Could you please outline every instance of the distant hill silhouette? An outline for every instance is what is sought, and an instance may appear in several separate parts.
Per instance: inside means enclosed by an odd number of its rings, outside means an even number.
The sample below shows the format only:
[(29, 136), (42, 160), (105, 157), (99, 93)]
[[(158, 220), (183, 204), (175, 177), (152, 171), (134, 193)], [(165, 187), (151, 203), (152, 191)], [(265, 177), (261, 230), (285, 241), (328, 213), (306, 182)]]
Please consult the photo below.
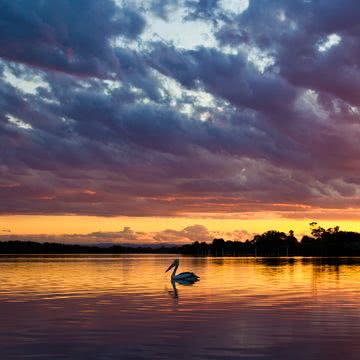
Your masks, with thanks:
[(219, 239), (214, 239), (212, 243), (200, 242), (178, 246), (148, 247), (144, 246), (134, 247), (115, 245), (107, 247), (95, 246), (60, 244), (61, 243), (41, 243), (29, 241), (6, 241), (0, 242), (0, 254), (110, 254), (133, 253), (175, 253), (199, 256), (267, 256), (271, 257), (286, 256), (327, 256), (331, 257), (344, 256), (360, 256), (360, 233), (345, 231), (340, 231), (339, 227), (325, 229), (321, 227), (315, 222), (310, 223), (311, 231), (311, 236), (303, 236), (300, 242), (294, 235), (294, 233), (291, 229), (288, 234), (274, 230), (270, 230), (260, 235), (255, 235), (253, 239), (244, 242)]
[(42, 243), (30, 241), (4, 241), (0, 243), (0, 254), (110, 254), (133, 253), (174, 253), (179, 252), (179, 247), (160, 247), (156, 248), (148, 247), (131, 247), (116, 245), (107, 247), (83, 245), (75, 245), (55, 243), (46, 242)]

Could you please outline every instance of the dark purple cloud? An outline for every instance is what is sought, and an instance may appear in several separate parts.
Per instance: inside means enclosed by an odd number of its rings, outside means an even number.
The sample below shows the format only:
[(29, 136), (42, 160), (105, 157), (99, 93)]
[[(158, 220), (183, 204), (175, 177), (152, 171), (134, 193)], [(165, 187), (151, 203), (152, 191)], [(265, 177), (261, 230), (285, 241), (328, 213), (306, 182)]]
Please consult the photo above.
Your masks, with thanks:
[(139, 13), (128, 7), (118, 8), (112, 0), (80, 0), (75, 2), (70, 0), (58, 1), (49, 1), (35, 0), (30, 2), (25, 0), (8, 1), (4, 0), (0, 2), (0, 56), (7, 60), (19, 62), (47, 69), (84, 76), (97, 76), (106, 77), (110, 76), (110, 72), (116, 72), (120, 66), (110, 42), (119, 36), (127, 39), (134, 39), (141, 34), (145, 26), (145, 20)]
[[(290, 216), (306, 216), (306, 210), (360, 208), (360, 149), (358, 145), (360, 112), (358, 96), (360, 80), (359, 62), (360, 28), (354, 19), (360, 11), (359, 5), (349, 1), (250, 1), (249, 8), (240, 14), (223, 9), (220, 1), (179, 1), (175, 3), (154, 1), (143, 7), (122, 6), (110, 0), (72, 1), (3, 1), (0, 5), (0, 211), (4, 214), (73, 214), (146, 216), (151, 215), (230, 214), (270, 211)], [(174, 42), (149, 39), (145, 36), (155, 16), (171, 22), (174, 10), (183, 9), (184, 23), (207, 23), (217, 42), (217, 46), (204, 45), (193, 48), (181, 48)], [(170, 229), (159, 237), (179, 236)]]

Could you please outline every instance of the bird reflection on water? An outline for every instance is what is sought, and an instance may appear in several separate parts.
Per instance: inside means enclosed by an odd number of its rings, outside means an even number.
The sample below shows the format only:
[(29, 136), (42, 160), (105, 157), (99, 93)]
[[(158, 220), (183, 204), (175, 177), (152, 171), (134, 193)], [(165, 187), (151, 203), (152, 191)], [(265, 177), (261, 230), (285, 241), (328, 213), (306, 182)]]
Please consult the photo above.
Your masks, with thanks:
[(172, 287), (172, 290), (168, 290), (168, 288), (166, 288), (168, 292), (174, 299), (178, 299), (179, 298), (179, 294), (178, 290), (176, 286), (178, 284), (185, 286), (191, 286), (196, 282), (200, 280), (191, 281), (181, 280), (174, 281), (172, 279), (171, 283)]

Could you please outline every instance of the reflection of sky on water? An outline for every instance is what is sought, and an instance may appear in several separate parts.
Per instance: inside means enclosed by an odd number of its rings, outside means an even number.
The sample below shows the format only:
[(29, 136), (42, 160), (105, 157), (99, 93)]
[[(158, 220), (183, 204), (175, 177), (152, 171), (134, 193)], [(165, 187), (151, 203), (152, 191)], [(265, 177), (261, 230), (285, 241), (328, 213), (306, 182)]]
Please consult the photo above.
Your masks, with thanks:
[(176, 292), (165, 272), (173, 256), (132, 256), (6, 257), (0, 257), (2, 280), (0, 284), (0, 315), (2, 320), (0, 344), (4, 358), (45, 357), (54, 359), (167, 358), (221, 358), (310, 359), (322, 359), (329, 358), (356, 359), (359, 352), (360, 288), (359, 260), (283, 259), (182, 258), (179, 271), (191, 270), (201, 276), (201, 281), (191, 286), (176, 285)]

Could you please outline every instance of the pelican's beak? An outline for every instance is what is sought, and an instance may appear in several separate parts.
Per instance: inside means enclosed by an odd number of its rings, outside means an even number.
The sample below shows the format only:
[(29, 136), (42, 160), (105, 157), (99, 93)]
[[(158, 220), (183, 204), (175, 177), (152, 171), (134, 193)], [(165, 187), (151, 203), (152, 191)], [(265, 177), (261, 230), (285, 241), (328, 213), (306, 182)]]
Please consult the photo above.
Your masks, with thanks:
[(173, 266), (174, 268), (174, 263), (172, 263), (165, 272), (168, 272)]

